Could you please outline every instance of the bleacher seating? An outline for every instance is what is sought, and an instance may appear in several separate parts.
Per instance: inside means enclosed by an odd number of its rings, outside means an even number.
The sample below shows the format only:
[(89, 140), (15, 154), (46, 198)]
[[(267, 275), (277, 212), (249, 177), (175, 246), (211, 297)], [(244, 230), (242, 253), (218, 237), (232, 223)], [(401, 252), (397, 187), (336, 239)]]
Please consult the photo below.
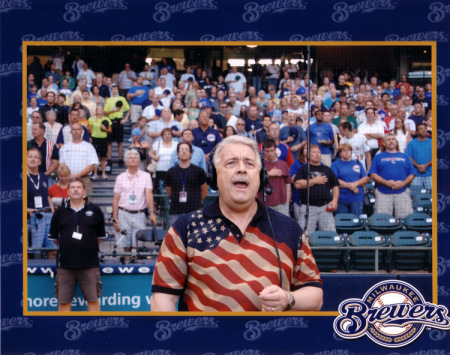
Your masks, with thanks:
[[(345, 246), (345, 238), (335, 232), (325, 231), (315, 231), (309, 238), (310, 247), (319, 247), (313, 250), (313, 253), (315, 260), (320, 272), (327, 271), (335, 271), (344, 269), (348, 271), (348, 252), (340, 249), (333, 249), (332, 247), (341, 246), (339, 247)], [(320, 249), (320, 247), (331, 247), (326, 249)]]

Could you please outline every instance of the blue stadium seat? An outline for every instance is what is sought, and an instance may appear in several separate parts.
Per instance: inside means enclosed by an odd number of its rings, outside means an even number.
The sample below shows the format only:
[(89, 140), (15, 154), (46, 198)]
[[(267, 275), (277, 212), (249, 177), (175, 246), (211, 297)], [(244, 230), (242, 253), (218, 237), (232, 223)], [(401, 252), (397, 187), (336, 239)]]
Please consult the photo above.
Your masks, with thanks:
[(402, 227), (400, 220), (389, 214), (377, 213), (369, 217), (367, 223), (367, 227), (372, 231), (385, 234), (391, 234), (398, 230)]
[(411, 197), (412, 198), (417, 195), (420, 194), (431, 194), (431, 192), (430, 190), (420, 186), (415, 186), (411, 185), (410, 187), (410, 191)]
[(404, 250), (392, 251), (392, 267), (397, 270), (404, 271), (416, 271), (426, 269), (431, 270), (431, 264), (430, 259), (431, 255), (431, 251), (425, 250), (414, 250), (415, 247), (424, 247), (428, 246), (428, 238), (415, 231), (397, 231), (391, 237), (391, 244), (395, 247), (408, 247), (408, 250)]
[(416, 206), (420, 206), (422, 207), (429, 213), (431, 212), (432, 204), (432, 195), (429, 193), (424, 193), (426, 194), (421, 193), (419, 194), (417, 194), (412, 197), (413, 205), (415, 202)]
[[(375, 271), (376, 252), (375, 248), (387, 246), (385, 236), (381, 235), (374, 231), (358, 231), (349, 236), (349, 243), (351, 247), (362, 247), (367, 248), (367, 250), (363, 249), (351, 250), (350, 255), (350, 269), (354, 269), (360, 271)], [(386, 250), (382, 250), (378, 252), (378, 269), (380, 270), (384, 269), (390, 272), (390, 266)]]
[(432, 220), (431, 216), (425, 213), (414, 213), (405, 217), (405, 218), (403, 222), (403, 226), (408, 230), (423, 232), (432, 233)]
[(315, 249), (315, 247), (322, 247), (345, 246), (345, 238), (339, 235), (335, 232), (325, 231), (315, 231), (309, 238), (309, 243), (311, 247), (315, 260), (320, 272), (328, 271), (333, 271), (341, 269), (348, 270), (348, 253), (344, 250), (335, 250), (331, 249), (325, 250)]
[(342, 213), (334, 215), (336, 229), (338, 233), (346, 233), (350, 234), (355, 231), (362, 230), (365, 228), (364, 222), (366, 222), (358, 216), (354, 214), (348, 213)]

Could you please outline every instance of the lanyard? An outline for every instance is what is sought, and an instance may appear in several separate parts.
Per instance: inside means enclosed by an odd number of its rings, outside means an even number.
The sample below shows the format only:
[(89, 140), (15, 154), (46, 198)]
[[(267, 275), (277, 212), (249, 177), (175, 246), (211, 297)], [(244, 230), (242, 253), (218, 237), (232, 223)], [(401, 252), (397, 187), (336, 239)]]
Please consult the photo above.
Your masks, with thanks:
[(59, 184), (57, 184), (60, 190), (61, 197), (63, 198), (67, 198), (69, 196), (64, 196), (63, 190), (61, 188)]
[(33, 180), (28, 172), (27, 171), (27, 175), (30, 180), (34, 186), (37, 191), (39, 190), (40, 184), (40, 175), (38, 171), (38, 181), (36, 185), (34, 181), (35, 180)]
[(76, 232), (79, 233), (79, 222), (77, 217), (76, 214), (75, 210), (72, 209), (76, 222), (77, 227), (76, 228)]
[(187, 177), (189, 172), (190, 167), (190, 165), (187, 169), (186, 175), (184, 179), (183, 178), (181, 171), (180, 165), (179, 167), (178, 165), (179, 171), (179, 175), (183, 186), (183, 190), (184, 192), (186, 181), (187, 181)]

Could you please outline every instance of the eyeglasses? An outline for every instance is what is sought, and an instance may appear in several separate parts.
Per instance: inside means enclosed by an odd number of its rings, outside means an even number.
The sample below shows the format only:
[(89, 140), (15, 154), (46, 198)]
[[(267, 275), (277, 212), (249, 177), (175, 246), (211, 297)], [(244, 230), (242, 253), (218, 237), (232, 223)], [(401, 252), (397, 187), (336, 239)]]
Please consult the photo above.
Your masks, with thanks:
[(181, 148), (180, 147), (179, 152), (189, 152), (191, 151), (187, 148)]

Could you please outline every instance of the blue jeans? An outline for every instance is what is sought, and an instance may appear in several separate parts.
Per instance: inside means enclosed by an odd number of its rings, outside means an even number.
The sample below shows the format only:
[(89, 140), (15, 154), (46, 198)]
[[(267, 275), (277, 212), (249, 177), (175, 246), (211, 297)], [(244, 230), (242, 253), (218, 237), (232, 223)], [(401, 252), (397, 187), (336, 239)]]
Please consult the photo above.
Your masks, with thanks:
[(268, 80), (268, 84), (271, 85), (271, 84), (275, 86), (275, 91), (278, 91), (277, 85), (278, 79), (276, 78), (271, 79), (269, 78)]
[[(50, 248), (55, 247), (55, 244), (50, 240), (48, 238), (50, 227), (51, 220), (53, 216), (53, 213), (49, 212), (47, 213), (42, 213), (42, 218), (40, 219), (36, 218), (36, 213), (33, 213), (29, 220), (28, 225), (31, 232), (31, 248)], [(41, 251), (35, 251), (34, 254), (35, 257), (41, 257)]]
[(256, 96), (261, 89), (261, 86), (262, 78), (258, 77), (252, 77), (252, 81), (254, 88), (255, 86), (256, 92)]
[(351, 202), (347, 201), (343, 201), (339, 200), (338, 205), (336, 212), (336, 214), (343, 213), (351, 213), (357, 215), (355, 216), (360, 216), (363, 212), (363, 200), (359, 201), (355, 201)]

